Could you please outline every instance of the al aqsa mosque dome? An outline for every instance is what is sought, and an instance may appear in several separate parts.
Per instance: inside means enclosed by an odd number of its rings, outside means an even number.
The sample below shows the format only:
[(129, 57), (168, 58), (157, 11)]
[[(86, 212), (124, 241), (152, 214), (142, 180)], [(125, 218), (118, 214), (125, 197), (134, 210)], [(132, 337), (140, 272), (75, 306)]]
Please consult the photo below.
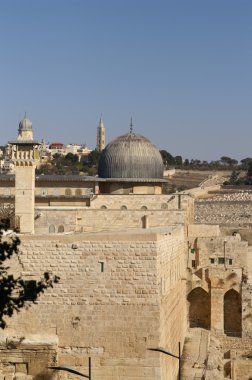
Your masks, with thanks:
[(134, 133), (131, 128), (130, 132), (116, 138), (109, 143), (102, 152), (100, 157), (98, 171), (99, 178), (105, 179), (104, 186), (100, 183), (105, 193), (111, 193), (115, 192), (124, 194), (131, 193), (153, 194), (154, 193), (161, 193), (161, 184), (163, 181), (163, 163), (161, 155), (157, 147), (153, 144), (144, 136)]

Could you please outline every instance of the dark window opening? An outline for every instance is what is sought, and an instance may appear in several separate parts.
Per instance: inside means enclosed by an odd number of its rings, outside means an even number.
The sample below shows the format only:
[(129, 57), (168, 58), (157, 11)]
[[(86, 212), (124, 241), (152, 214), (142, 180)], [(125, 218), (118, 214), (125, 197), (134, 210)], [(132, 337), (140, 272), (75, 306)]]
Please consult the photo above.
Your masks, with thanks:
[(37, 295), (37, 284), (36, 280), (26, 280), (23, 282), (24, 288), (24, 299), (27, 301), (34, 301), (36, 299)]
[(103, 274), (104, 271), (104, 262), (99, 262), (100, 264), (100, 269)]

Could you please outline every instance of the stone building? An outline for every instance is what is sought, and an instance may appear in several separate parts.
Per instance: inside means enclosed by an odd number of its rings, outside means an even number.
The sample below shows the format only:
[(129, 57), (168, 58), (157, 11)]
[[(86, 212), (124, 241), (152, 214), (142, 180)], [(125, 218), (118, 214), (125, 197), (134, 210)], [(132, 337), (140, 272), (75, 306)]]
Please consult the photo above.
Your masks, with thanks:
[(21, 274), (26, 281), (36, 282), (46, 269), (60, 276), (60, 283), (42, 295), (37, 303), (23, 310), (7, 321), (9, 327), (1, 334), (0, 357), (0, 370), (4, 380), (58, 377), (57, 373), (46, 370), (49, 365), (65, 365), (73, 367), (86, 374), (88, 357), (92, 357), (92, 378), (107, 380), (160, 380), (177, 378), (179, 363), (177, 359), (149, 351), (150, 347), (164, 347), (177, 356), (179, 341), (183, 350), (183, 365), (181, 379), (186, 380), (199, 378), (248, 380), (252, 368), (250, 363), (252, 319), (251, 289), (252, 279), (250, 242), (239, 233), (228, 228), (224, 229), (217, 224), (194, 223), (194, 193), (162, 194), (163, 172), (162, 160), (156, 147), (144, 137), (136, 134), (132, 131), (114, 140), (102, 151), (98, 177), (68, 176), (34, 176), (36, 145), (32, 139), (24, 145), (17, 145), (13, 158), (17, 168), (26, 168), (20, 176), (0, 176), (0, 196), (2, 204), (15, 204), (15, 211), (20, 220), (21, 239), (22, 243), (20, 257), (12, 260), (10, 267), (14, 273)]

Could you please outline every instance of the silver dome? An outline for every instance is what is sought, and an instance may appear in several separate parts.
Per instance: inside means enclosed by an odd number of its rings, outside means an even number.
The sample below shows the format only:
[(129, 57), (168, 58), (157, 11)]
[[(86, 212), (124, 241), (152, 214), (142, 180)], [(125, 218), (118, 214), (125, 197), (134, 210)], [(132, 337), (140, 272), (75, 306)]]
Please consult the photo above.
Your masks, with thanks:
[(125, 178), (132, 179), (136, 178), (149, 179), (163, 179), (163, 162), (159, 150), (148, 139), (143, 136), (130, 132), (117, 138), (110, 142), (102, 152), (99, 160), (98, 173), (99, 177), (104, 178)]
[(19, 126), (19, 131), (24, 130), (32, 130), (32, 123), (26, 116), (20, 121)]

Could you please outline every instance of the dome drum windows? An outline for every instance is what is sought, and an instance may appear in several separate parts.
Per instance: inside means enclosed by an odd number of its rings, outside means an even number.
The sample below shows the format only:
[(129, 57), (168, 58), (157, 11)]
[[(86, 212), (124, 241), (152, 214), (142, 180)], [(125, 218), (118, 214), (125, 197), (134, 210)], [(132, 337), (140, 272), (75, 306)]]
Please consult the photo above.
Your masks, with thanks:
[(82, 196), (82, 189), (79, 189), (79, 188), (75, 190), (75, 195), (78, 196)]
[(65, 191), (65, 196), (72, 196), (72, 190), (69, 188), (68, 187)]

